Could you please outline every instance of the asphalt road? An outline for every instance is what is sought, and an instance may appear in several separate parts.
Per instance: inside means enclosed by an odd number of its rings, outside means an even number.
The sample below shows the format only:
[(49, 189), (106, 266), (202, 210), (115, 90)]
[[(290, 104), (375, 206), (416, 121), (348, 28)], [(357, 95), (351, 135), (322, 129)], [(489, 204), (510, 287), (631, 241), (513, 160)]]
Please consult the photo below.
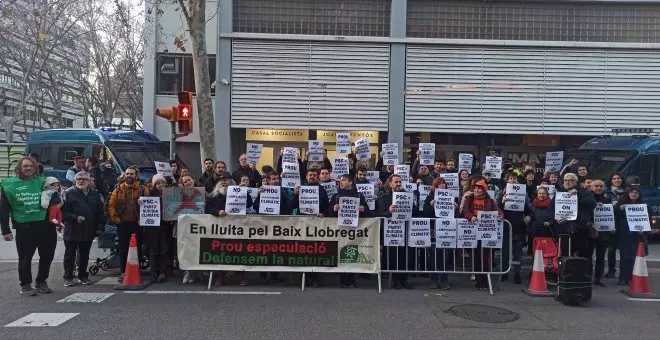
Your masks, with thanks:
[[(173, 281), (163, 284), (154, 284), (141, 293), (130, 293), (113, 290), (111, 285), (101, 284), (116, 281), (110, 278), (91, 286), (63, 287), (61, 263), (53, 263), (50, 283), (55, 293), (27, 298), (18, 294), (16, 263), (4, 257), (0, 270), (0, 339), (138, 339), (310, 339), (314, 338), (373, 339), (379, 338), (396, 339), (530, 339), (553, 338), (558, 339), (655, 338), (660, 330), (660, 302), (632, 301), (619, 292), (612, 280), (607, 288), (594, 287), (594, 298), (588, 307), (566, 307), (550, 298), (529, 297), (520, 291), (520, 286), (504, 283), (495, 295), (473, 290), (467, 277), (450, 277), (455, 289), (448, 291), (427, 290), (428, 280), (420, 277), (413, 279), (417, 287), (413, 290), (385, 290), (379, 295), (375, 280), (361, 280), (358, 289), (336, 289), (337, 277), (326, 275), (326, 287), (303, 291), (289, 282), (266, 286), (259, 283), (255, 273), (250, 276), (251, 285), (246, 287), (232, 285), (214, 288), (209, 293), (202, 284), (186, 285)], [(518, 314), (518, 320), (507, 323), (485, 323), (465, 320), (446, 311), (462, 303), (500, 307)], [(17, 321), (34, 313), (48, 313), (48, 326), (36, 319), (28, 323), (31, 327), (5, 327), (27, 325)], [(660, 293), (660, 269), (650, 268), (653, 290)], [(477, 307), (476, 312), (489, 315), (486, 307)], [(65, 299), (89, 302), (57, 302)], [(71, 296), (76, 293), (92, 293), (84, 296)], [(111, 270), (104, 275), (117, 274)]]

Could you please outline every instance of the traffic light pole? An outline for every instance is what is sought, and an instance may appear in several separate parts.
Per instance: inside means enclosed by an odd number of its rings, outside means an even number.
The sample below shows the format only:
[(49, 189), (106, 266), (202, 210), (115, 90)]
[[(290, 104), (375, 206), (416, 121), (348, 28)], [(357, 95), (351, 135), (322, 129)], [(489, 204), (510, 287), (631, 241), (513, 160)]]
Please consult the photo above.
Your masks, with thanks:
[(175, 159), (176, 153), (176, 140), (177, 136), (176, 129), (176, 122), (170, 122), (171, 129), (170, 146), (170, 159)]

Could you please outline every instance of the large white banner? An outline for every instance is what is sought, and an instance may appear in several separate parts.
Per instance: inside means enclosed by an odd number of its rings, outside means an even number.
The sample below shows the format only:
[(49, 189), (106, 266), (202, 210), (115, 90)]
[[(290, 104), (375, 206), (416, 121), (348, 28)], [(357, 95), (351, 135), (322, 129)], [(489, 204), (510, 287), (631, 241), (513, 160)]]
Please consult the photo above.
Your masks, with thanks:
[(337, 226), (337, 218), (325, 218), (276, 216), (237, 216), (215, 217), (211, 215), (180, 215), (178, 220), (177, 237), (177, 252), (180, 268), (184, 270), (205, 270), (299, 272), (372, 273), (377, 273), (380, 269), (380, 218), (361, 218), (357, 228), (343, 228)]

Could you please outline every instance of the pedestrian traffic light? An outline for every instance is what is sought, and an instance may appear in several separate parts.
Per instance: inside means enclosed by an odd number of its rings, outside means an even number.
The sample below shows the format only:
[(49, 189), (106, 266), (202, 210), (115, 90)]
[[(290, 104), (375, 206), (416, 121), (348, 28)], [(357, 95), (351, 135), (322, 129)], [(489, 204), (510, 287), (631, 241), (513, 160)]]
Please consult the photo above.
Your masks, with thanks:
[(178, 93), (178, 99), (179, 103), (177, 107), (178, 115), (177, 120), (179, 133), (186, 134), (192, 133), (193, 127), (193, 116), (192, 97), (192, 93), (184, 91)]

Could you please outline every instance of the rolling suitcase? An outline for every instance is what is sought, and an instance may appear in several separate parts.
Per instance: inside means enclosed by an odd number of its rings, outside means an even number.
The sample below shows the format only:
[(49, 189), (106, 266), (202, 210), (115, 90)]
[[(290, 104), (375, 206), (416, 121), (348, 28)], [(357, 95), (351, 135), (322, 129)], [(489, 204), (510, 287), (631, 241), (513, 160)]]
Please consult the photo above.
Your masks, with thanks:
[[(592, 294), (592, 267), (591, 263), (588, 259), (580, 257), (568, 256), (561, 256), (559, 259), (559, 268), (556, 299), (566, 305), (582, 305), (587, 303), (591, 300)], [(569, 237), (569, 255), (571, 246)], [(559, 240), (561, 250), (561, 236)]]

